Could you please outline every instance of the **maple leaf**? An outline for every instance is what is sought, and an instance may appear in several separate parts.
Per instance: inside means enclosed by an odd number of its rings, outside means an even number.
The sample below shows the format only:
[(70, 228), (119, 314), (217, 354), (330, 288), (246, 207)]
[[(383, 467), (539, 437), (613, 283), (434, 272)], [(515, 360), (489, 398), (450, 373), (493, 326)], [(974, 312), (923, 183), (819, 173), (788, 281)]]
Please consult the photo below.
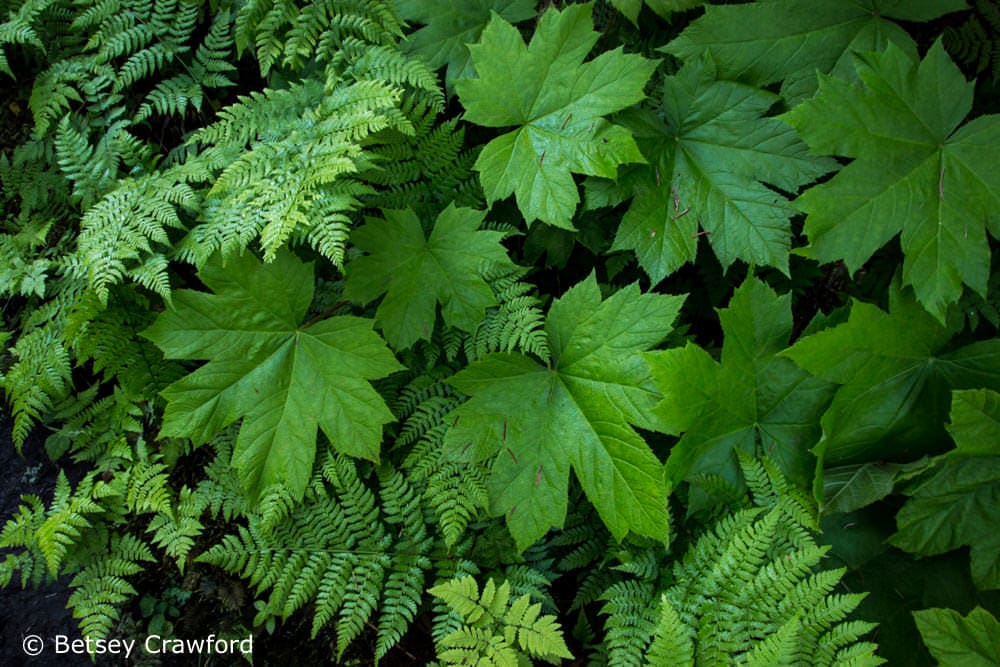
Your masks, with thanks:
[(450, 87), (456, 79), (473, 77), (475, 73), (467, 45), (478, 41), (493, 12), (512, 24), (532, 18), (536, 15), (534, 0), (464, 0), (460, 3), (449, 0), (395, 0), (396, 7), (404, 19), (421, 23), (426, 25), (407, 36), (406, 45), (409, 50), (426, 58), (430, 65), (435, 68), (447, 65), (446, 81)]
[(580, 198), (572, 173), (614, 178), (619, 164), (644, 160), (628, 130), (602, 119), (643, 99), (643, 89), (656, 64), (640, 56), (624, 54), (620, 47), (588, 62), (582, 62), (600, 36), (592, 27), (591, 4), (567, 6), (562, 12), (550, 9), (543, 14), (527, 47), (517, 29), (495, 14), (477, 44), (469, 46), (478, 77), (456, 81), (455, 86), (465, 110), (464, 119), (486, 127), (518, 127), (488, 142), (475, 162), (489, 203), (513, 195), (528, 224), (536, 220), (572, 231), (571, 220)]
[(369, 218), (364, 225), (352, 233), (352, 242), (369, 255), (352, 260), (346, 271), (345, 298), (364, 304), (386, 294), (376, 312), (376, 320), (394, 349), (405, 349), (421, 338), (429, 340), (434, 327), (437, 303), (441, 304), (443, 318), (448, 325), (471, 332), (482, 320), (486, 309), (497, 304), (493, 292), (483, 277), (483, 271), (492, 265), (513, 266), (501, 241), (505, 235), (501, 232), (478, 230), (486, 212), (449, 205), (437, 218), (428, 239), (425, 235), (417, 215), (411, 210), (383, 211), (385, 218)]
[(668, 18), (671, 13), (688, 9), (704, 4), (705, 0), (610, 0), (611, 5), (627, 17), (632, 24), (638, 25), (639, 14), (644, 3), (662, 18)]
[(898, 531), (888, 541), (906, 551), (923, 556), (937, 555), (965, 546), (970, 546), (971, 573), (978, 588), (985, 589), (1000, 588), (1000, 561), (996, 558), (1000, 549), (1000, 505), (996, 502), (1000, 495), (1000, 394), (989, 390), (954, 391), (948, 429), (957, 446), (939, 459), (936, 469), (906, 494), (911, 496), (896, 516)]
[(856, 67), (864, 85), (822, 76), (819, 94), (785, 115), (815, 152), (856, 158), (830, 181), (805, 191), (795, 203), (808, 214), (804, 227), (811, 244), (802, 252), (824, 263), (842, 259), (853, 273), (876, 251), (899, 233), (904, 254), (903, 282), (914, 287), (918, 300), (943, 323), (948, 305), (961, 297), (963, 283), (984, 296), (989, 276), (990, 253), (986, 235), (987, 225), (992, 235), (1000, 238), (1000, 173), (992, 165), (1000, 138), (1000, 116), (984, 116), (958, 128), (971, 108), (974, 84), (967, 83), (938, 40), (919, 64), (891, 45), (883, 52), (856, 57)]
[(162, 349), (167, 358), (209, 360), (204, 366), (167, 387), (162, 393), (167, 402), (160, 437), (190, 437), (197, 445), (207, 441), (239, 418), (243, 420), (232, 456), (249, 498), (256, 499), (264, 488), (282, 482), (300, 499), (312, 472), (318, 425), (337, 450), (356, 457), (378, 460), (382, 425), (394, 420), (386, 404), (368, 382), (403, 369), (372, 327), (372, 320), (343, 315), (300, 326), (313, 297), (313, 268), (281, 250), (272, 263), (262, 264), (248, 253), (230, 260), (224, 269), (218, 259), (208, 263), (198, 276), (215, 294), (186, 290), (174, 291), (172, 308), (162, 313), (144, 335)]
[(910, 290), (901, 290), (896, 283), (890, 291), (889, 313), (865, 302), (853, 302), (847, 322), (800, 339), (785, 354), (809, 372), (841, 385), (822, 420), (823, 438), (816, 452), (825, 464), (833, 465), (880, 460), (910, 460), (939, 448), (947, 437), (942, 426), (947, 416), (949, 390), (984, 386), (1000, 390), (1000, 340), (979, 341), (953, 350), (948, 346), (956, 327), (944, 327), (916, 302)]
[(718, 65), (721, 78), (739, 80), (762, 87), (782, 81), (781, 95), (792, 103), (810, 96), (816, 90), (816, 71), (847, 77), (853, 76), (851, 56), (856, 52), (879, 51), (892, 42), (915, 56), (916, 49), (910, 36), (891, 19), (910, 21), (928, 21), (948, 13), (968, 8), (963, 0), (864, 0), (857, 2), (832, 2), (828, 0), (765, 0), (741, 5), (708, 5), (704, 15), (693, 22), (663, 49), (684, 61), (691, 60), (707, 51)]
[(987, 610), (977, 605), (967, 616), (962, 616), (956, 609), (932, 608), (912, 612), (914, 620), (924, 642), (939, 665), (960, 665), (966, 667), (989, 667), (1000, 664), (1000, 622)]
[(619, 540), (629, 531), (663, 540), (667, 534), (667, 492), (661, 463), (630, 424), (649, 429), (656, 425), (651, 410), (658, 397), (640, 352), (660, 342), (668, 333), (685, 297), (642, 294), (636, 284), (623, 288), (603, 301), (594, 274), (552, 303), (545, 325), (554, 363), (549, 368), (522, 354), (493, 352), (455, 375), (449, 382), (472, 398), (455, 411), (455, 423), (446, 436), (446, 445), (453, 454), (480, 460), (494, 458), (488, 487), (492, 512), (505, 513), (510, 532), (522, 550), (565, 520), (571, 468), (611, 533)]
[(719, 475), (739, 488), (741, 480), (735, 449), (754, 456), (761, 452), (774, 460), (790, 479), (803, 486), (808, 485), (815, 460), (807, 449), (819, 439), (818, 419), (829, 402), (835, 386), (811, 375), (781, 355), (792, 332), (791, 295), (779, 297), (761, 281), (750, 278), (737, 289), (728, 307), (718, 312), (725, 335), (720, 362), (702, 348), (691, 343), (682, 348), (645, 353), (654, 379), (664, 397), (655, 409), (663, 421), (663, 432), (683, 436), (672, 449), (666, 465), (671, 485), (704, 473)]
[(764, 184), (792, 192), (837, 166), (831, 159), (812, 157), (792, 127), (777, 119), (763, 116), (780, 99), (774, 94), (735, 82), (716, 80), (716, 68), (708, 57), (685, 65), (676, 75), (664, 79), (662, 102), (657, 109), (622, 120), (638, 140), (650, 165), (634, 168), (630, 185), (636, 194), (619, 227), (612, 250), (633, 249), (641, 265), (656, 284), (685, 263), (695, 259), (699, 223), (724, 268), (737, 259), (777, 267), (787, 274), (791, 216), (797, 213), (784, 196)]

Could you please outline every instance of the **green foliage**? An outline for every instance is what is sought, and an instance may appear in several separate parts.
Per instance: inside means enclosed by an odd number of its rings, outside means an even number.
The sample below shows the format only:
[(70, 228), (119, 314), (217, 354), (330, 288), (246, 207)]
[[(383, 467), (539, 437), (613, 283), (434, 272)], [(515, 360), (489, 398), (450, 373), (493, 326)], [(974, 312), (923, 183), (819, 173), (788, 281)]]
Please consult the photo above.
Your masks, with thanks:
[(442, 318), (447, 325), (468, 331), (472, 331), (483, 318), (485, 310), (496, 304), (492, 291), (484, 278), (485, 272), (511, 266), (501, 242), (502, 232), (479, 230), (484, 212), (448, 206), (434, 222), (429, 236), (425, 236), (420, 220), (412, 211), (384, 211), (385, 219), (372, 218), (353, 234), (353, 241), (369, 256), (353, 260), (347, 275), (344, 296), (363, 305), (385, 293), (376, 313), (376, 320), (391, 345), (398, 350), (408, 348), (420, 338), (430, 340), (436, 318), (436, 305), (441, 304)]
[[(834, 77), (821, 77), (819, 95), (793, 109), (787, 116), (814, 152), (847, 156), (856, 159), (830, 181), (803, 194), (796, 202), (808, 215), (804, 228), (811, 242), (805, 252), (822, 263), (841, 258), (853, 273), (878, 249), (899, 233), (904, 256), (903, 285), (913, 285), (918, 301), (943, 323), (948, 305), (957, 302), (965, 284), (981, 295), (986, 293), (989, 263), (986, 231), (1000, 237), (1000, 220), (995, 213), (1000, 197), (1000, 183), (991, 170), (984, 168), (988, 147), (1000, 138), (1000, 117), (982, 116), (959, 128), (972, 106), (973, 84), (967, 83), (938, 41), (919, 64), (892, 44), (884, 52), (856, 58), (856, 69), (864, 87)], [(945, 107), (926, 101), (928, 88), (950, 102)]]
[(1000, 412), (996, 247), (998, 198), (994, 2), (949, 0), (786, 0), (709, 4), (692, 0), (599, 0), (591, 2), (349, 0), (0, 0), (0, 297), (0, 381), (15, 447), (64, 467), (52, 492), (27, 493), (0, 529), (0, 586), (69, 582), (69, 604), (88, 638), (189, 632), (188, 619), (215, 619), (205, 634), (272, 633), (306, 662), (424, 662), (522, 665), (576, 659), (594, 664), (876, 664), (872, 619), (886, 659), (918, 665), (992, 655), (1000, 576), (997, 566)]
[(529, 657), (557, 665), (560, 658), (572, 658), (553, 615), (540, 615), (541, 603), (531, 603), (531, 596), (526, 594), (512, 600), (510, 583), (503, 581), (498, 587), (492, 578), (488, 579), (481, 593), (474, 577), (464, 576), (443, 583), (429, 589), (429, 593), (444, 600), (463, 620), (462, 626), (439, 640), (438, 656), (444, 664), (464, 665), (471, 663), (501, 667), (531, 664)]
[(513, 194), (528, 225), (536, 219), (572, 231), (572, 219), (579, 197), (572, 172), (614, 179), (619, 164), (644, 161), (629, 131), (606, 121), (604, 117), (640, 101), (655, 63), (616, 50), (604, 53), (589, 62), (583, 62), (600, 35), (592, 29), (590, 4), (543, 13), (531, 43), (526, 46), (517, 29), (495, 14), (478, 43), (470, 47), (477, 77), (455, 83), (467, 120), (486, 127), (518, 127), (488, 142), (475, 163), (490, 204)]
[(1000, 510), (995, 502), (1000, 492), (1000, 394), (991, 390), (954, 391), (949, 429), (957, 447), (939, 458), (929, 473), (905, 491), (910, 498), (895, 517), (899, 530), (890, 541), (904, 550), (925, 556), (942, 553), (966, 545), (970, 546), (972, 576), (977, 586), (983, 589), (1000, 588), (1000, 565), (995, 557), (1000, 545), (1000, 537), (995, 529), (1000, 518)]
[(404, 477), (395, 471), (381, 477), (378, 500), (359, 476), (353, 463), (330, 453), (323, 462), (320, 473), (313, 477), (303, 502), (295, 505), (283, 520), (267, 522), (261, 513), (250, 514), (249, 525), (226, 537), (197, 559), (243, 576), (260, 592), (271, 590), (254, 623), (262, 624), (272, 617), (286, 618), (310, 601), (314, 603), (312, 633), (314, 637), (322, 626), (336, 619), (338, 658), (362, 631), (378, 608), (376, 658), (380, 658), (400, 639), (416, 615), (424, 585), (431, 539), (423, 520), (417, 495)]
[(665, 469), (672, 484), (706, 474), (724, 478), (728, 483), (739, 485), (740, 475), (733, 452), (768, 454), (794, 482), (806, 487), (815, 462), (807, 449), (820, 436), (815, 423), (828, 404), (833, 385), (812, 376), (781, 355), (791, 334), (790, 297), (779, 297), (761, 281), (750, 279), (737, 289), (727, 308), (719, 312), (725, 337), (719, 363), (699, 346), (689, 343), (684, 347), (645, 354), (664, 399), (655, 408), (667, 433), (684, 435), (672, 450)]
[(980, 607), (976, 607), (966, 617), (953, 610), (936, 608), (918, 611), (913, 614), (924, 641), (936, 659), (943, 665), (984, 666), (996, 664), (1000, 659), (1000, 622), (987, 611)]
[(639, 353), (667, 337), (683, 298), (640, 294), (635, 284), (603, 300), (593, 275), (564, 294), (551, 307), (545, 325), (553, 360), (547, 367), (520, 353), (493, 353), (473, 363), (449, 381), (472, 399), (455, 411), (456, 422), (445, 437), (454, 456), (468, 460), (492, 460), (489, 486), (491, 512), (504, 515), (519, 548), (524, 549), (550, 529), (562, 525), (566, 514), (569, 473), (571, 468), (610, 531), (620, 540), (628, 531), (661, 539), (667, 533), (666, 488), (661, 465), (630, 424), (650, 428), (655, 423), (648, 412), (655, 400), (647, 368)]
[(471, 78), (475, 73), (468, 45), (476, 43), (494, 13), (509, 23), (518, 23), (536, 16), (534, 0), (469, 0), (460, 4), (444, 0), (395, 0), (395, 5), (404, 19), (426, 24), (408, 36), (405, 43), (408, 51), (423, 56), (432, 67), (438, 68), (447, 65), (445, 80), (450, 89), (457, 80)]
[(768, 92), (735, 82), (717, 80), (716, 66), (709, 58), (689, 62), (675, 75), (664, 78), (662, 99), (652, 111), (638, 114), (624, 122), (639, 142), (649, 167), (636, 169), (627, 190), (636, 193), (617, 233), (612, 249), (634, 249), (641, 266), (655, 283), (695, 258), (700, 226), (724, 268), (739, 260), (776, 267), (788, 274), (789, 218), (796, 212), (773, 187), (789, 193), (835, 167), (833, 162), (811, 156), (793, 130), (780, 120), (763, 116), (779, 99)]
[(823, 438), (817, 453), (826, 464), (842, 464), (869, 460), (876, 451), (887, 457), (902, 455), (912, 459), (940, 448), (945, 435), (943, 425), (948, 409), (948, 390), (985, 386), (999, 391), (1000, 350), (996, 339), (977, 342), (954, 349), (949, 343), (953, 330), (944, 327), (917, 303), (909, 290), (900, 290), (897, 284), (890, 290), (889, 312), (863, 302), (853, 302), (847, 322), (804, 338), (791, 347), (786, 354), (805, 370), (840, 385), (829, 408), (822, 416)]
[(231, 261), (227, 271), (217, 264), (206, 266), (199, 275), (214, 294), (186, 290), (175, 292), (173, 308), (161, 315), (145, 335), (163, 349), (168, 358), (209, 360), (208, 364), (169, 386), (162, 392), (168, 403), (160, 436), (189, 437), (196, 443), (204, 443), (238, 418), (244, 418), (232, 457), (251, 500), (273, 483), (285, 483), (296, 497), (301, 498), (311, 475), (316, 448), (316, 427), (320, 427), (338, 451), (377, 461), (382, 425), (392, 420), (391, 412), (367, 382), (401, 369), (368, 320), (341, 315), (299, 326), (313, 297), (312, 267), (283, 252), (270, 264), (262, 264), (250, 255)]
[(817, 89), (815, 71), (845, 78), (852, 76), (852, 54), (883, 50), (891, 43), (914, 54), (913, 41), (895, 21), (927, 21), (966, 7), (964, 0), (868, 0), (856, 3), (836, 3), (823, 0), (765, 0), (761, 2), (733, 5), (708, 5), (704, 15), (690, 24), (679, 37), (666, 46), (666, 51), (687, 61), (707, 51), (718, 66), (723, 79), (741, 80), (759, 87), (781, 81), (782, 96), (792, 102), (802, 101)]

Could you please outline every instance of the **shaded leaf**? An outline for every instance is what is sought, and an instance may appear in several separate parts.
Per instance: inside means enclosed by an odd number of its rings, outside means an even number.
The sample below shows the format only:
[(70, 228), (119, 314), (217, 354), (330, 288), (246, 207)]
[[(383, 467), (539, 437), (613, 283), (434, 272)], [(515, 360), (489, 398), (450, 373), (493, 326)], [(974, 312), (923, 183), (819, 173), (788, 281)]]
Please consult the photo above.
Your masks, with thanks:
[(478, 43), (469, 47), (478, 77), (457, 81), (455, 86), (465, 110), (465, 120), (487, 127), (517, 127), (487, 143), (475, 163), (487, 198), (491, 203), (514, 194), (520, 210), (529, 224), (536, 219), (564, 229), (573, 229), (571, 221), (580, 197), (572, 173), (614, 178), (619, 164), (644, 160), (628, 130), (607, 122), (604, 117), (644, 99), (643, 87), (656, 65), (638, 55), (625, 55), (621, 48), (605, 52), (587, 63), (584, 59), (601, 36), (593, 28), (590, 4), (572, 4), (560, 12), (551, 8), (542, 15), (529, 45), (525, 45), (519, 31), (498, 15), (494, 15)]
[(248, 495), (255, 500), (263, 489), (274, 483), (286, 484), (295, 496), (301, 497), (312, 472), (318, 425), (337, 450), (356, 457), (378, 460), (383, 425), (393, 420), (391, 412), (368, 381), (403, 369), (366, 319), (346, 316), (333, 317), (305, 326), (300, 325), (313, 297), (313, 269), (286, 251), (279, 251), (273, 263), (263, 265), (249, 253), (231, 260), (226, 267), (213, 260), (198, 275), (215, 294), (186, 290), (174, 291), (173, 306), (142, 334), (162, 349), (167, 358), (209, 360), (206, 364), (162, 391), (167, 402), (160, 437), (189, 437), (197, 444), (204, 443), (238, 419), (243, 419), (232, 458)]
[(604, 300), (593, 275), (553, 302), (545, 324), (554, 363), (549, 368), (521, 354), (492, 353), (456, 374), (449, 382), (472, 398), (454, 412), (454, 424), (445, 438), (452, 455), (493, 460), (489, 490), (492, 512), (506, 515), (508, 528), (522, 550), (565, 520), (571, 468), (611, 533), (619, 540), (629, 531), (662, 540), (667, 533), (666, 487), (661, 464), (630, 424), (651, 429), (656, 423), (650, 414), (658, 396), (640, 353), (661, 341), (668, 333), (684, 298), (640, 293), (636, 285), (624, 288)]

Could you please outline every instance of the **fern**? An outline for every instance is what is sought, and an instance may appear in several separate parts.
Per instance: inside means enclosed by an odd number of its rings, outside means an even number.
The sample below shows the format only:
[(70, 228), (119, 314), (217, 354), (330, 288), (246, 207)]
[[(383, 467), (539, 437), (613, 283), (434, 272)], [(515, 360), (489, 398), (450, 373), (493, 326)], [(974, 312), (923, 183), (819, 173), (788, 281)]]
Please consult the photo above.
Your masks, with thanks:
[(558, 663), (560, 659), (572, 658), (554, 616), (540, 615), (541, 603), (531, 603), (531, 596), (526, 594), (511, 600), (510, 585), (505, 581), (498, 586), (492, 578), (488, 579), (481, 593), (475, 579), (470, 576), (462, 576), (445, 582), (429, 589), (429, 593), (445, 601), (463, 620), (463, 625), (438, 641), (438, 658), (445, 664), (485, 664), (508, 665), (522, 664), (529, 657), (551, 663)]
[(237, 69), (229, 60), (233, 45), (233, 19), (229, 12), (223, 11), (215, 16), (210, 29), (203, 42), (198, 48), (187, 71), (162, 80), (149, 92), (133, 118), (134, 123), (140, 123), (155, 113), (165, 116), (173, 115), (183, 117), (190, 106), (200, 112), (207, 90), (233, 86), (234, 82), (230, 77)]
[(815, 511), (811, 506), (805, 514), (801, 498), (797, 498), (772, 462), (743, 458), (740, 465), (758, 507), (740, 510), (719, 520), (690, 547), (682, 560), (673, 565), (672, 584), (660, 595), (658, 608), (649, 604), (654, 598), (648, 576), (617, 583), (606, 591), (607, 646), (611, 664), (639, 664), (643, 655), (649, 665), (663, 664), (664, 659), (711, 665), (744, 661), (750, 664), (836, 664), (842, 651), (849, 651), (858, 664), (879, 664), (883, 661), (875, 655), (875, 645), (860, 639), (875, 626), (869, 623), (845, 620), (865, 596), (856, 594), (832, 594), (845, 570), (815, 571), (827, 549), (816, 545), (810, 531), (814, 530)]
[(359, 635), (378, 609), (376, 655), (383, 656), (399, 640), (416, 615), (431, 545), (416, 493), (401, 474), (385, 470), (380, 485), (383, 512), (376, 503), (376, 497), (358, 475), (354, 465), (330, 453), (313, 483), (305, 503), (296, 507), (286, 520), (267, 531), (261, 528), (259, 516), (251, 513), (249, 523), (198, 557), (197, 561), (215, 565), (248, 579), (260, 594), (269, 589), (270, 593), (254, 623), (261, 624), (276, 616), (286, 618), (309, 602), (314, 601), (313, 637), (326, 624), (335, 621), (339, 656)]
[(960, 63), (966, 66), (976, 76), (989, 69), (993, 82), (1000, 81), (1000, 4), (995, 0), (975, 0), (972, 4), (972, 10), (962, 23), (945, 27), (943, 34), (944, 44), (949, 53)]
[[(289, 89), (254, 95), (220, 113), (220, 121), (194, 134), (190, 141), (206, 147), (198, 159), (184, 167), (185, 174), (198, 179), (209, 178), (211, 172), (225, 165), (206, 197), (202, 213), (205, 222), (195, 227), (179, 248), (180, 255), (200, 265), (217, 249), (228, 255), (242, 249), (259, 236), (266, 261), (295, 234), (299, 234), (337, 266), (342, 264), (350, 211), (360, 207), (357, 197), (369, 189), (351, 178), (367, 162), (360, 139), (390, 126), (403, 130), (408, 125), (397, 109), (399, 93), (382, 82), (371, 81), (340, 85), (327, 92), (320, 83), (311, 80)], [(252, 147), (247, 151), (242, 150), (248, 142)]]
[(392, 3), (381, 0), (363, 0), (359, 1), (333, 0), (301, 4), (292, 0), (253, 0), (241, 6), (236, 18), (236, 46), (240, 54), (253, 44), (262, 75), (266, 76), (272, 68), (279, 63), (294, 70), (301, 70), (311, 59), (329, 63), (347, 38), (353, 37), (373, 45), (395, 44), (402, 34), (402, 21), (396, 13)]
[(50, 327), (39, 327), (22, 335), (10, 351), (13, 359), (13, 364), (3, 375), (2, 386), (12, 405), (14, 420), (12, 438), (19, 451), (35, 422), (44, 414), (51, 410), (56, 402), (65, 398), (71, 385), (71, 364), (69, 355), (60, 336)]
[(403, 111), (413, 128), (413, 134), (392, 130), (383, 131), (375, 137), (377, 143), (371, 148), (371, 158), (374, 168), (360, 174), (359, 179), (378, 188), (365, 199), (371, 208), (394, 209), (411, 208), (421, 215), (432, 215), (444, 209), (449, 203), (472, 208), (480, 208), (484, 199), (472, 168), (477, 153), (465, 148), (465, 132), (455, 119), (437, 122), (438, 109), (434, 106), (407, 98), (404, 102)]
[(443, 438), (451, 421), (450, 412), (461, 403), (453, 388), (443, 382), (424, 375), (417, 378), (401, 392), (396, 412), (402, 423), (395, 447), (409, 450), (402, 466), (414, 480), (425, 484), (424, 497), (437, 518), (446, 545), (453, 547), (458, 543), (468, 526), (482, 515), (488, 504), (485, 470), (481, 464), (448, 460), (445, 455)]
[(57, 0), (30, 0), (20, 5), (16, 14), (12, 11), (6, 21), (0, 25), (0, 72), (5, 72), (9, 77), (16, 78), (10, 67), (5, 49), (5, 45), (31, 45), (43, 52), (47, 47), (36, 29), (35, 23), (39, 20), (40, 16), (53, 6), (59, 4)]
[(484, 276), (490, 283), (499, 305), (488, 311), (483, 321), (465, 343), (465, 352), (470, 360), (475, 360), (491, 352), (501, 351), (506, 352), (519, 351), (536, 356), (545, 363), (549, 363), (551, 356), (547, 337), (544, 330), (544, 316), (539, 299), (530, 293), (532, 289), (531, 285), (520, 280), (527, 274), (527, 269), (516, 267), (509, 270), (499, 268)]
[(146, 544), (132, 535), (112, 534), (108, 547), (101, 557), (92, 559), (70, 582), (70, 587), (74, 589), (68, 601), (68, 607), (72, 608), (74, 617), (80, 619), (80, 630), (84, 636), (99, 639), (107, 637), (121, 616), (121, 605), (136, 594), (136, 590), (125, 578), (144, 570), (142, 562), (155, 561), (154, 556)]

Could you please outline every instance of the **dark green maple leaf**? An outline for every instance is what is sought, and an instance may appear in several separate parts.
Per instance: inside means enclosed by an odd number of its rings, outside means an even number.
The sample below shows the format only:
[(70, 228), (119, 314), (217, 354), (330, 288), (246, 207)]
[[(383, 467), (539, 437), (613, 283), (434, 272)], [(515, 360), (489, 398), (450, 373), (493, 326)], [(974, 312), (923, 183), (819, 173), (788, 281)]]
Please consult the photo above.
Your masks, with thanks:
[(695, 259), (699, 223), (724, 268), (738, 260), (777, 267), (787, 274), (791, 216), (797, 213), (784, 196), (764, 184), (791, 192), (837, 166), (831, 159), (813, 157), (791, 127), (780, 120), (763, 116), (779, 100), (776, 95), (740, 83), (716, 80), (716, 68), (710, 59), (705, 58), (687, 64), (674, 76), (665, 78), (662, 102), (656, 110), (633, 115), (623, 121), (639, 141), (650, 166), (635, 167), (627, 185), (637, 193), (617, 232), (612, 250), (632, 249), (655, 284), (684, 264)]
[(603, 300), (593, 274), (554, 302), (545, 321), (553, 362), (549, 368), (522, 354), (493, 353), (473, 363), (449, 381), (471, 398), (455, 412), (455, 423), (445, 438), (452, 454), (481, 460), (494, 459), (488, 487), (492, 512), (506, 514), (509, 530), (522, 550), (553, 528), (562, 526), (566, 514), (571, 468), (611, 533), (619, 540), (629, 531), (662, 540), (668, 531), (667, 492), (662, 465), (632, 425), (650, 429), (657, 424), (650, 410), (659, 398), (640, 353), (661, 341), (669, 332), (684, 298), (640, 293), (637, 285), (626, 287)]
[(219, 261), (210, 261), (198, 276), (215, 294), (186, 290), (174, 291), (173, 305), (143, 334), (161, 348), (169, 359), (209, 360), (207, 364), (163, 390), (167, 403), (160, 436), (189, 437), (197, 444), (207, 441), (237, 419), (243, 419), (232, 458), (249, 497), (256, 499), (263, 489), (274, 483), (284, 484), (300, 498), (312, 473), (318, 425), (337, 450), (356, 457), (378, 461), (382, 427), (394, 417), (369, 381), (403, 369), (366, 319), (344, 315), (301, 326), (313, 297), (313, 268), (281, 250), (271, 264), (261, 264), (250, 253), (231, 259), (224, 269)]
[(876, 251), (899, 233), (904, 256), (902, 282), (913, 286), (919, 301), (943, 323), (948, 305), (961, 298), (963, 283), (985, 297), (991, 257), (985, 230), (1000, 238), (1000, 170), (993, 168), (1000, 139), (1000, 116), (984, 116), (958, 127), (971, 109), (974, 83), (967, 83), (938, 40), (919, 64), (891, 44), (886, 51), (856, 57), (856, 68), (864, 85), (822, 76), (819, 94), (785, 114), (814, 152), (856, 158), (829, 182), (809, 189), (795, 202), (807, 215), (805, 230), (811, 243), (804, 253), (824, 263), (842, 259), (853, 273)]
[(848, 322), (801, 339), (786, 352), (787, 356), (812, 373), (841, 385), (822, 421), (824, 435), (817, 452), (828, 466), (877, 460), (911, 460), (938, 449), (947, 438), (943, 428), (949, 406), (949, 390), (985, 386), (1000, 390), (1000, 340), (981, 341), (954, 350), (948, 346), (955, 328), (943, 326), (915, 301), (911, 290), (900, 290), (896, 284), (891, 291), (888, 314), (872, 304), (853, 302)]
[(911, 496), (896, 516), (898, 531), (889, 541), (903, 550), (923, 556), (937, 555), (965, 546), (970, 546), (971, 572), (977, 587), (984, 589), (1000, 588), (1000, 560), (996, 557), (1000, 550), (1000, 393), (988, 390), (954, 391), (949, 430), (957, 447), (940, 458), (935, 469), (906, 494)]
[(657, 14), (664, 18), (668, 18), (671, 13), (693, 8), (704, 4), (705, 0), (610, 0), (611, 4), (634, 24), (638, 25), (639, 14), (644, 3)]
[(848, 77), (853, 75), (851, 53), (882, 50), (891, 42), (915, 55), (916, 51), (909, 34), (892, 20), (925, 21), (966, 8), (965, 0), (862, 0), (855, 2), (823, 0), (763, 0), (757, 2), (733, 5), (708, 5), (704, 15), (690, 24), (665, 50), (685, 61), (692, 60), (707, 51), (718, 65), (722, 78), (738, 80), (760, 87), (782, 81), (782, 96), (793, 102), (809, 96), (816, 90), (816, 71)]
[(369, 218), (365, 225), (354, 231), (351, 237), (356, 246), (370, 254), (352, 261), (346, 271), (345, 297), (364, 304), (386, 294), (376, 313), (376, 319), (387, 339), (397, 350), (407, 348), (419, 339), (430, 339), (436, 316), (436, 304), (441, 303), (444, 322), (457, 328), (471, 332), (482, 320), (486, 309), (496, 304), (493, 292), (482, 273), (491, 266), (513, 266), (501, 241), (503, 232), (478, 230), (485, 216), (485, 212), (450, 206), (437, 217), (429, 237), (426, 237), (416, 214), (410, 210), (384, 212), (385, 219)]
[(469, 46), (478, 78), (459, 80), (455, 85), (465, 111), (466, 120), (486, 127), (517, 127), (489, 142), (483, 149), (476, 162), (485, 194), (490, 203), (514, 194), (520, 210), (529, 223), (537, 219), (560, 228), (573, 229), (571, 221), (580, 197), (572, 173), (614, 178), (620, 164), (644, 160), (628, 130), (602, 118), (644, 99), (643, 87), (654, 69), (655, 62), (614, 49), (588, 62), (583, 61), (601, 35), (593, 30), (590, 4), (573, 4), (560, 11), (549, 9), (542, 16), (529, 45), (525, 45), (519, 30), (495, 14), (477, 44)]
[(815, 463), (808, 449), (820, 438), (818, 419), (830, 400), (834, 386), (809, 374), (782, 356), (792, 332), (791, 295), (779, 297), (766, 284), (751, 278), (738, 288), (728, 307), (719, 312), (725, 337), (719, 362), (701, 347), (691, 343), (683, 348), (645, 353), (663, 398), (655, 410), (662, 420), (664, 433), (682, 435), (666, 462), (669, 481), (673, 484), (704, 474), (719, 475), (735, 486), (741, 485), (736, 449), (751, 455), (766, 454), (798, 485), (808, 486)]
[(404, 19), (426, 24), (406, 37), (406, 45), (409, 50), (426, 58), (432, 67), (437, 68), (447, 65), (446, 81), (450, 87), (456, 79), (473, 77), (474, 71), (468, 45), (478, 41), (493, 12), (508, 22), (515, 23), (529, 19), (536, 15), (534, 0), (464, 0), (457, 2), (450, 0), (395, 0), (395, 5)]

